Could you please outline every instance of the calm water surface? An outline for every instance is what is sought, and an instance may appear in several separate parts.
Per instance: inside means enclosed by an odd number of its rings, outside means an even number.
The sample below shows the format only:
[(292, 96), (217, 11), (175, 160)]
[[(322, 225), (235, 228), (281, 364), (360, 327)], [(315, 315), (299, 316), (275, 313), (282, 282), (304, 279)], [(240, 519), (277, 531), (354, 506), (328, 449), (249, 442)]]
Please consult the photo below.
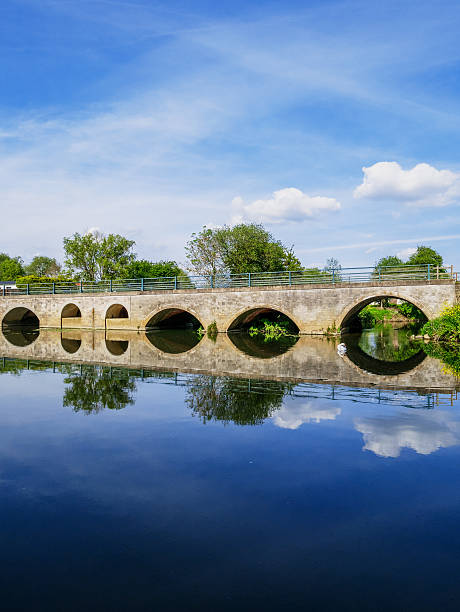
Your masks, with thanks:
[[(403, 332), (380, 330), (346, 338), (354, 359), (348, 366), (326, 342), (307, 348), (263, 346), (242, 336), (225, 340), (228, 353), (222, 363), (245, 358), (254, 374), (236, 377), (191, 371), (192, 356), (197, 354), (197, 370), (206, 368), (194, 339), (176, 333), (136, 340), (105, 339), (106, 363), (78, 357), (88, 339), (61, 335), (39, 352), (40, 336), (26, 343), (10, 337), (0, 360), (0, 540), (2, 604), (4, 610), (334, 610), (458, 610), (460, 605), (460, 407), (452, 377), (443, 379), (444, 388), (411, 389), (409, 381), (439, 370)], [(328, 358), (339, 374), (348, 371), (369, 384), (338, 380), (321, 383), (321, 364)], [(135, 359), (146, 347), (151, 351), (152, 367), (132, 367)], [(283, 373), (282, 367), (301, 367), (304, 360), (305, 381)], [(126, 368), (121, 361), (129, 354), (132, 366)], [(166, 359), (177, 368), (160, 369)], [(239, 360), (232, 367), (243, 368)]]

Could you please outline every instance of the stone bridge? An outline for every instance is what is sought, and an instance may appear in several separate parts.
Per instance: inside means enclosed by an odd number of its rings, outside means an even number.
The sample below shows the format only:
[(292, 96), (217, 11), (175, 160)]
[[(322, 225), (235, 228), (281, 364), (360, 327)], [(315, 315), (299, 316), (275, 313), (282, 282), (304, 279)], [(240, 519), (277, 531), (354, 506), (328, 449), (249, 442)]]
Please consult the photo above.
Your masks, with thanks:
[(172, 325), (191, 316), (205, 328), (215, 321), (219, 332), (227, 332), (250, 323), (257, 315), (272, 311), (282, 312), (293, 321), (301, 334), (323, 334), (328, 328), (337, 327), (346, 328), (353, 317), (367, 304), (379, 298), (390, 297), (406, 300), (416, 306), (430, 319), (436, 317), (444, 306), (457, 303), (455, 280), (425, 280), (417, 280), (301, 285), (289, 287), (283, 286), (163, 290), (138, 292), (77, 293), (66, 295), (14, 295), (0, 297), (0, 318), (3, 326), (30, 323), (42, 328), (128, 330), (143, 330), (147, 328)]

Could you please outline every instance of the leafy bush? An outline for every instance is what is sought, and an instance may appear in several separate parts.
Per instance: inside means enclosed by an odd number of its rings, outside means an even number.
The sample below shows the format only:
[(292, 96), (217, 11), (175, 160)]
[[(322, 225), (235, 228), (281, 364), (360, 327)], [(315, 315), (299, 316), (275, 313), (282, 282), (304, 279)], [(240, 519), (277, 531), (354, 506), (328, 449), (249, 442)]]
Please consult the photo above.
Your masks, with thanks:
[(358, 316), (361, 321), (362, 327), (366, 329), (374, 327), (376, 324), (385, 322), (385, 320), (391, 320), (394, 316), (394, 310), (390, 309), (384, 309), (369, 305), (368, 305), (359, 312)]
[(215, 342), (217, 338), (218, 333), (218, 329), (216, 321), (213, 321), (207, 328), (207, 334), (208, 338)]
[(18, 288), (23, 288), (27, 285), (38, 284), (46, 284), (68, 282), (72, 282), (73, 279), (63, 275), (52, 277), (44, 277), (32, 275), (24, 276), (16, 278), (16, 284)]
[(409, 319), (418, 320), (426, 320), (425, 316), (420, 309), (411, 303), (407, 302), (402, 302), (404, 303), (398, 305), (398, 311), (404, 316)]
[(456, 342), (460, 341), (460, 305), (456, 305), (451, 307), (446, 307), (437, 318), (427, 322), (423, 327), (421, 331), (422, 334), (430, 336), (433, 340), (442, 341), (447, 341)]
[(275, 321), (264, 318), (258, 321), (252, 326), (249, 329), (250, 336), (263, 335), (265, 340), (269, 341), (273, 340), (277, 340), (285, 336), (289, 336), (294, 335), (293, 332), (291, 320), (284, 318), (280, 318), (276, 321)]

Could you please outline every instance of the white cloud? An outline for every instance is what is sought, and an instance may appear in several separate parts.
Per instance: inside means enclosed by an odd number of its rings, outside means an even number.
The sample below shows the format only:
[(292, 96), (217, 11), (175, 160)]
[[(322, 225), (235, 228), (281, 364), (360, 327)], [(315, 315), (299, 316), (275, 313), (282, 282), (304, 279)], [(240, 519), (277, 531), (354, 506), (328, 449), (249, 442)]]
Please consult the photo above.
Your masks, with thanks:
[(403, 170), (397, 162), (378, 162), (372, 166), (363, 168), (364, 178), (362, 184), (357, 187), (354, 192), (354, 198), (368, 198), (378, 200), (393, 200), (414, 206), (444, 206), (460, 201), (460, 173), (456, 173), (449, 170), (439, 170), (428, 164), (424, 163), (418, 164), (409, 170)]
[(323, 196), (310, 196), (306, 194), (299, 189), (291, 187), (278, 190), (273, 193), (271, 198), (256, 200), (248, 204), (245, 203), (241, 197), (234, 198), (232, 203), (235, 213), (233, 221), (249, 220), (259, 222), (278, 223), (286, 221), (301, 221), (307, 218), (312, 218), (325, 211), (335, 211), (340, 209), (341, 205), (336, 199)]
[(409, 257), (415, 253), (416, 253), (417, 249), (416, 247), (408, 247), (406, 248), (401, 250), (397, 252), (397, 256), (404, 261), (405, 260), (409, 259)]
[(276, 426), (289, 429), (296, 429), (306, 422), (314, 422), (318, 423), (323, 420), (335, 420), (337, 416), (341, 414), (341, 408), (337, 405), (330, 403), (322, 406), (317, 403), (308, 402), (304, 404), (297, 404), (293, 403), (288, 405), (283, 404), (281, 408), (272, 419)]
[(398, 457), (403, 448), (409, 448), (420, 454), (430, 454), (442, 448), (458, 445), (460, 441), (459, 423), (453, 420), (451, 415), (446, 412), (426, 412), (414, 411), (390, 415), (370, 417), (356, 420), (355, 427), (363, 436), (365, 444), (363, 448), (383, 457)]

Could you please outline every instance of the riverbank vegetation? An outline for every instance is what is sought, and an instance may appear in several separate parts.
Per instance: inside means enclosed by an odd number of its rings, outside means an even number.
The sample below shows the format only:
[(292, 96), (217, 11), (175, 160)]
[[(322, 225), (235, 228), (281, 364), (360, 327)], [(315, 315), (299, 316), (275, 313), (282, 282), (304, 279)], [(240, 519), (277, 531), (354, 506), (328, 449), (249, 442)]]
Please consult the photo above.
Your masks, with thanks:
[(391, 304), (386, 299), (381, 306), (372, 304), (368, 305), (361, 310), (358, 315), (363, 329), (368, 329), (384, 323), (394, 322), (410, 324), (417, 323), (421, 324), (425, 322), (426, 318), (422, 311), (412, 304), (408, 302), (403, 302), (399, 304)]
[(444, 308), (439, 317), (427, 322), (422, 328), (421, 333), (428, 336), (433, 340), (437, 341), (458, 343), (460, 340), (460, 305), (456, 305)]
[(271, 317), (261, 317), (255, 320), (249, 328), (248, 332), (251, 337), (260, 336), (266, 341), (272, 341), (287, 337), (298, 337), (298, 329), (288, 317), (278, 312)]

